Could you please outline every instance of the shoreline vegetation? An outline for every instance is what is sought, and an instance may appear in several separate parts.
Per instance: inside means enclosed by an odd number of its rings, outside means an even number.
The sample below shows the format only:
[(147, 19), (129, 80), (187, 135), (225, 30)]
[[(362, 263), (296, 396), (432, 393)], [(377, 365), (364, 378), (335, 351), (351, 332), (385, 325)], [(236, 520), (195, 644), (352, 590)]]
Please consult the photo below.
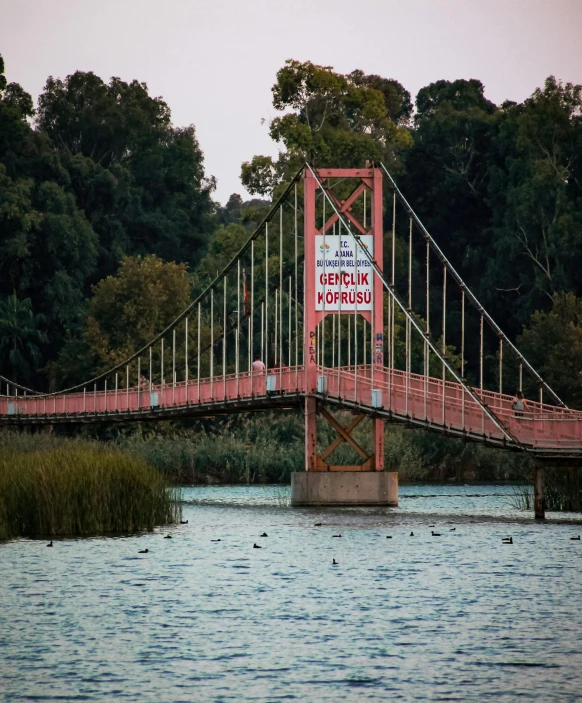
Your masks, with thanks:
[(178, 488), (171, 488), (162, 474), (142, 459), (110, 446), (64, 438), (8, 433), (3, 433), (0, 444), (0, 540), (21, 536), (37, 537), (88, 536), (121, 533), (125, 534), (151, 530), (157, 525), (179, 522), (181, 515)]
[[(304, 470), (304, 423), (301, 411), (282, 413), (262, 413), (203, 422), (171, 422), (109, 427), (83, 427), (73, 436), (54, 433), (0, 431), (0, 540), (20, 536), (80, 536), (137, 532), (180, 521), (180, 486), (190, 484), (289, 484), (291, 472)], [(516, 491), (515, 508), (532, 510), (531, 488), (532, 466), (529, 457), (388, 424), (385, 433), (385, 469), (399, 472), (400, 483), (415, 482), (512, 482), (522, 486)], [(548, 469), (546, 474), (547, 510), (582, 512), (582, 478), (579, 469)], [(331, 457), (335, 464), (358, 463), (352, 448), (343, 443)], [(371, 450), (371, 434), (366, 422), (356, 429), (355, 438), (364, 449)], [(322, 421), (317, 428), (322, 451), (335, 437), (335, 432)], [(338, 413), (338, 419), (345, 425), (350, 413)], [(59, 433), (71, 428), (57, 428)]]

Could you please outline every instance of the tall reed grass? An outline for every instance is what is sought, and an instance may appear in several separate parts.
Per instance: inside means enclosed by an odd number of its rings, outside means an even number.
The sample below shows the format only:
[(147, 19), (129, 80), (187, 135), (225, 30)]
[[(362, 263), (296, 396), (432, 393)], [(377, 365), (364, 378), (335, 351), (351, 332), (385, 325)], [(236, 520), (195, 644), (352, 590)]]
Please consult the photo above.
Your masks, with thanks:
[(0, 539), (22, 536), (80, 536), (116, 533), (128, 533), (152, 529), (155, 525), (172, 523), (179, 520), (181, 515), (177, 489), (169, 489), (163, 476), (142, 459), (113, 449), (75, 441), (38, 442), (49, 446), (40, 450), (24, 451), (17, 448), (22, 440), (15, 440), (12, 447), (9, 441), (0, 446)]

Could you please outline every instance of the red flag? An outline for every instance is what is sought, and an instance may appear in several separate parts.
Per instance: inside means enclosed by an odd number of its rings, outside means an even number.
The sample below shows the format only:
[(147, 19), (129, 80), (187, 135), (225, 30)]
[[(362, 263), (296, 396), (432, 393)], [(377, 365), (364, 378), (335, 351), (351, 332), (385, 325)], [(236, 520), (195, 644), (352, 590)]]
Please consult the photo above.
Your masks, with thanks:
[(245, 314), (248, 315), (250, 314), (249, 297), (248, 287), (247, 286), (245, 270), (243, 268), (243, 276), (244, 296), (245, 310)]

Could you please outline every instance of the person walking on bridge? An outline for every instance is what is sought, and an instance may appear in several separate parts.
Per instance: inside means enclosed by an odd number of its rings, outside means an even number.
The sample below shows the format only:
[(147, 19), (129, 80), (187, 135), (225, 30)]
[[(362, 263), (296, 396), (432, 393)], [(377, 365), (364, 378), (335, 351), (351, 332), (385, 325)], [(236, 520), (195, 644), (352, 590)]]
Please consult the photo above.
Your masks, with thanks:
[(523, 417), (524, 413), (527, 409), (527, 405), (522, 391), (518, 390), (516, 393), (514, 400), (512, 404), (512, 408), (515, 412), (515, 417), (518, 418)]
[(259, 354), (255, 355), (255, 359), (252, 364), (253, 374), (260, 375), (264, 372), (265, 368), (265, 365), (261, 359)]
[(262, 389), (264, 393), (264, 388), (260, 388), (261, 384), (257, 384), (258, 377), (265, 375), (265, 365), (261, 359), (259, 354), (257, 354), (253, 362), (252, 367), (252, 390), (253, 394)]

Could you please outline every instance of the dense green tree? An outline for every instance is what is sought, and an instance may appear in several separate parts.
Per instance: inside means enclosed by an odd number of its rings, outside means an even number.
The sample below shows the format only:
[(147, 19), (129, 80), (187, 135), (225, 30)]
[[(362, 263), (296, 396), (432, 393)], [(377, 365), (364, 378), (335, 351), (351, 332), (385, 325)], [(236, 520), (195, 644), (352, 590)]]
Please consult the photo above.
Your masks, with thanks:
[(494, 163), (490, 166), (489, 185), (489, 203), (492, 210), (492, 245), (488, 250), (486, 283), (504, 307), (512, 310), (514, 318), (511, 322), (514, 328), (526, 322), (536, 309), (548, 308), (554, 293), (565, 290), (582, 294), (577, 253), (582, 250), (582, 86), (563, 85), (551, 77), (522, 105), (511, 105), (504, 111), (494, 149)]
[[(33, 310), (45, 316), (50, 333), (49, 342), (43, 346), (36, 370), (56, 357), (65, 340), (78, 340), (86, 310), (86, 302), (92, 284), (115, 272), (124, 255), (154, 253), (166, 260), (198, 262), (215, 224), (215, 206), (211, 199), (214, 181), (205, 177), (202, 154), (193, 127), (177, 128), (171, 124), (169, 107), (159, 98), (150, 97), (145, 84), (113, 78), (108, 84), (92, 73), (77, 72), (64, 80), (49, 78), (35, 112), (31, 98), (19, 85), (6, 81), (3, 62), (0, 56), (0, 282), (0, 297), (14, 292), (19, 299), (30, 298)], [(34, 116), (36, 129), (30, 123)]]
[(250, 193), (271, 194), (278, 185), (286, 180), (307, 160), (319, 166), (360, 166), (368, 159), (384, 160), (392, 164), (398, 162), (400, 153), (411, 145), (410, 134), (405, 125), (410, 114), (410, 95), (397, 81), (384, 79), (375, 75), (367, 76), (359, 70), (345, 76), (335, 72), (329, 67), (289, 60), (277, 75), (277, 80), (272, 89), (274, 108), (285, 113), (270, 122), (270, 137), (285, 148), (277, 161), (265, 156), (255, 156), (252, 161), (243, 163), (241, 175), (242, 182)]
[(272, 204), (266, 200), (255, 198), (244, 201), (240, 195), (233, 193), (229, 198), (225, 206), (217, 209), (217, 221), (220, 225), (239, 224), (243, 225), (249, 230), (254, 230), (267, 214)]
[(496, 132), (496, 107), (483, 96), (483, 85), (478, 81), (457, 80), (453, 82), (439, 81), (420, 90), (416, 100), (417, 112), (413, 146), (406, 156), (406, 173), (403, 179), (403, 185), (411, 203), (447, 255), (451, 256), (469, 280), (476, 280), (482, 269), (488, 246), (487, 228), (490, 224), (490, 210), (487, 202), (490, 155)]
[(114, 77), (108, 84), (91, 72), (76, 72), (63, 80), (50, 77), (40, 98), (37, 119), (38, 129), (49, 137), (62, 155), (63, 162), (71, 174), (71, 187), (78, 201), (82, 203), (100, 241), (100, 258), (97, 279), (114, 271), (122, 255), (154, 253), (167, 260), (195, 262), (213, 227), (213, 204), (211, 200), (215, 180), (205, 178), (202, 155), (193, 126), (178, 128), (172, 127), (170, 109), (162, 99), (150, 97), (146, 84), (135, 81), (128, 83)]
[[(190, 291), (191, 285), (187, 270), (187, 264), (165, 263), (155, 255), (126, 257), (115, 275), (102, 280), (93, 287), (92, 296), (88, 302), (87, 316), (81, 334), (70, 337), (62, 350), (57, 362), (49, 365), (49, 373), (53, 383), (59, 386), (80, 382), (95, 374), (104, 372), (135, 353), (168, 325), (191, 301)], [(156, 360), (159, 368), (158, 354), (156, 349)], [(132, 371), (135, 375), (135, 365)]]
[[(545, 380), (558, 394), (562, 400), (573, 407), (582, 408), (582, 299), (570, 293), (556, 293), (552, 298), (551, 310), (535, 312), (519, 338), (518, 343), (526, 356)], [(536, 397), (537, 388), (531, 387), (529, 397)]]
[(474, 79), (467, 80), (459, 79), (454, 81), (440, 80), (430, 84), (419, 91), (416, 98), (416, 110), (415, 121), (420, 124), (424, 119), (434, 117), (439, 110), (445, 106), (456, 112), (462, 112), (473, 109), (477, 109), (492, 115), (497, 109), (494, 103), (484, 98), (484, 87), (481, 81)]
[(41, 358), (41, 347), (47, 340), (46, 333), (40, 328), (44, 322), (43, 316), (33, 312), (30, 298), (19, 300), (15, 293), (0, 302), (0, 358), (1, 368), (13, 381), (25, 383), (29, 382), (37, 368)]
[(33, 310), (43, 315), (51, 331), (49, 343), (43, 346), (43, 354), (55, 354), (62, 342), (66, 329), (76, 324), (83, 309), (86, 278), (96, 269), (97, 236), (68, 189), (70, 181), (48, 139), (35, 133), (27, 121), (33, 112), (31, 98), (17, 84), (8, 84), (1, 74), (0, 90), (0, 217), (0, 295), (8, 296), (14, 293), (19, 300), (30, 298)]

